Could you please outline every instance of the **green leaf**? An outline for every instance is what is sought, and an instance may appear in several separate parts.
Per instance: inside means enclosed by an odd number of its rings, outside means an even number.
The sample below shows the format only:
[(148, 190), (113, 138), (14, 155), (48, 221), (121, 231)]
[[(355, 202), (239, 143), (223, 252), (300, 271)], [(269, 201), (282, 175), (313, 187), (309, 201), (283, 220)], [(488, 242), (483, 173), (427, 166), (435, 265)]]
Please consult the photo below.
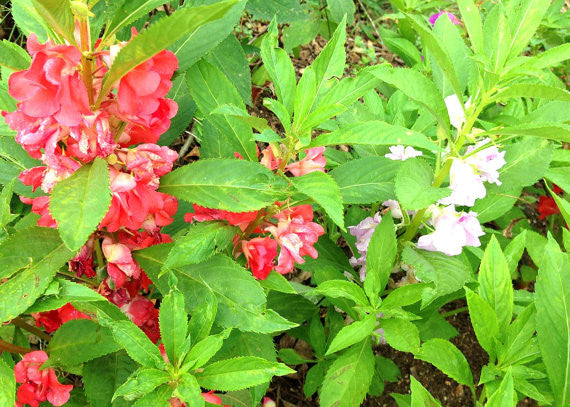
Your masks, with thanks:
[(409, 20), (419, 35), (422, 41), (429, 51), (446, 78), (452, 86), (454, 93), (460, 97), (463, 93), (462, 88), (459, 82), (455, 68), (451, 58), (444, 46), (433, 33), (432, 31), (427, 28), (422, 20), (416, 16), (403, 13)]
[(488, 244), (481, 262), (478, 279), (479, 281), (479, 293), (484, 300), (489, 304), (496, 314), (498, 319), (500, 331), (503, 333), (510, 324), (513, 310), (513, 290), (511, 277), (507, 263), (496, 237), (493, 235)]
[(200, 26), (224, 16), (232, 6), (236, 4), (238, 0), (228, 0), (207, 6), (180, 9), (170, 16), (162, 18), (159, 22), (155, 23), (131, 40), (117, 55), (111, 67), (103, 80), (99, 98), (105, 96), (122, 77), (137, 66), (185, 36), (194, 33)]
[(166, 383), (171, 379), (169, 373), (165, 371), (152, 368), (141, 368), (134, 372), (127, 380), (127, 381), (118, 388), (113, 395), (113, 400), (119, 397), (123, 397), (126, 400), (131, 401), (141, 397), (151, 392), (161, 385)]
[(490, 101), (507, 100), (510, 98), (517, 98), (521, 97), (528, 98), (542, 98), (550, 100), (570, 101), (570, 92), (563, 89), (547, 85), (536, 83), (516, 83), (509, 86), (495, 95)]
[[(232, 35), (232, 30), (239, 21), (247, 1), (241, 0), (233, 5), (222, 17), (206, 23), (197, 28), (194, 32), (181, 38), (175, 43), (168, 48), (175, 53), (179, 61), (179, 68), (180, 72), (184, 72), (206, 54), (211, 51), (212, 55), (206, 56), (207, 60), (218, 67), (231, 78), (234, 79), (227, 71), (230, 67), (230, 62), (236, 66), (238, 62), (234, 59), (239, 51), (232, 45), (229, 44), (233, 41), (227, 36)], [(186, 2), (184, 7), (194, 10), (194, 4), (210, 4), (215, 5), (221, 2), (218, 0), (210, 1), (190, 2)], [(237, 83), (234, 82), (243, 97), (242, 91), (245, 91), (244, 85), (248, 81), (250, 75), (248, 70), (247, 74), (248, 78), (243, 78)], [(230, 46), (233, 51), (228, 61), (221, 60), (217, 54), (223, 51), (225, 52), (230, 51)], [(240, 66), (239, 71), (244, 73), (243, 66)]]
[(487, 68), (493, 75), (491, 84), (497, 83), (498, 77), (501, 73), (508, 56), (511, 40), (511, 36), (503, 5), (500, 3), (492, 7), (485, 20), (483, 28), (483, 50), (487, 59)]
[(277, 18), (277, 22), (282, 23), (289, 23), (301, 20), (306, 20), (307, 16), (303, 9), (299, 4), (298, 0), (249, 0), (247, 4), (247, 11), (252, 14), (255, 19), (259, 19), (267, 21)]
[[(0, 322), (13, 319), (30, 307), (46, 289), (53, 279), (58, 269), (74, 256), (74, 252), (70, 251), (60, 239), (55, 230), (37, 227), (20, 230), (14, 235), (0, 244), (0, 259), (17, 253), (23, 257), (32, 257), (32, 262), (25, 268), (0, 285)], [(16, 270), (11, 270), (8, 275), (13, 274)]]
[(111, 195), (109, 171), (107, 162), (97, 157), (93, 163), (82, 166), (69, 177), (57, 183), (53, 189), (50, 201), (50, 212), (58, 223), (58, 230), (62, 239), (70, 250), (77, 251), (95, 230), (107, 212), (111, 202)]
[(471, 387), (473, 386), (473, 377), (468, 363), (464, 355), (451, 342), (438, 338), (434, 338), (424, 343), (421, 347), (419, 352), (415, 357), (432, 364), (445, 374), (461, 384)]
[(276, 94), (279, 100), (290, 115), (293, 111), (296, 91), (296, 80), (295, 71), (293, 65), (285, 51), (277, 47), (277, 39), (278, 31), (275, 17), (268, 29), (268, 32), (264, 38), (261, 47), (261, 56), (265, 67), (274, 85)]
[(354, 24), (354, 15), (356, 10), (354, 2), (351, 0), (328, 0), (326, 4), (329, 11), (330, 11), (332, 22), (340, 23), (346, 14), (348, 24)]
[(483, 52), (483, 38), (481, 17), (477, 5), (471, 0), (458, 0), (457, 4), (461, 14), (462, 20), (468, 33), (473, 48), (477, 53), (482, 54)]
[(523, 71), (533, 69), (542, 69), (554, 66), (570, 58), (570, 43), (565, 43), (542, 52), (535, 56), (527, 59), (519, 66), (517, 67), (517, 71), (519, 70)]
[(284, 182), (261, 164), (243, 160), (221, 159), (211, 159), (209, 160), (201, 160), (189, 165), (184, 166), (162, 177), (160, 191), (208, 208), (216, 208), (236, 212), (256, 210), (270, 205), (284, 197), (283, 190)]
[(283, 275), (278, 273), (274, 270), (272, 270), (265, 280), (259, 280), (261, 286), (267, 289), (289, 294), (296, 294), (296, 292), (289, 281)]
[(321, 389), (319, 390), (320, 400), (321, 407), (330, 407), (334, 406), (343, 407), (356, 406), (361, 404), (369, 388), (374, 371), (374, 356), (371, 347), (370, 340), (366, 339), (360, 343), (353, 346), (335, 360), (330, 366), (326, 373)]
[(147, 14), (163, 4), (162, 0), (119, 0), (121, 1), (106, 2), (108, 8), (110, 5), (110, 10), (105, 10), (111, 17), (110, 22), (108, 23), (104, 33), (103, 38), (109, 38), (115, 35), (121, 28)]
[(413, 375), (410, 375), (411, 401), (411, 407), (436, 407), (441, 406), (441, 403), (432, 396), (421, 384)]
[(339, 186), (342, 200), (344, 204), (371, 204), (377, 202), (381, 202), (395, 198), (393, 188), (393, 184), (396, 173), (401, 163), (384, 157), (371, 156), (359, 159), (351, 160), (335, 168), (329, 173)]
[(309, 144), (308, 148), (322, 146), (347, 144), (358, 145), (388, 145), (388, 146), (400, 144), (423, 148), (432, 151), (436, 151), (440, 149), (422, 134), (406, 128), (389, 124), (382, 121), (364, 121), (366, 122), (353, 123), (343, 126), (338, 130), (318, 136)]
[(399, 351), (415, 353), (420, 349), (420, 338), (418, 329), (412, 322), (399, 318), (380, 319), (380, 326), (384, 331), (384, 336), (388, 344)]
[(15, 43), (3, 39), (0, 43), (0, 65), (5, 67), (13, 71), (17, 71), (27, 69), (29, 68), (31, 60), (30, 55), (22, 48)]
[(515, 394), (512, 374), (510, 368), (505, 375), (499, 387), (489, 398), (485, 406), (488, 407), (513, 407), (517, 405), (517, 399)]
[(508, 13), (511, 35), (511, 39), (509, 57), (518, 56), (524, 49), (537, 30), (551, 2), (548, 0), (519, 0), (511, 2), (514, 7), (514, 14)]
[(362, 341), (372, 334), (376, 325), (376, 316), (370, 314), (365, 316), (362, 320), (353, 322), (349, 325), (343, 327), (333, 339), (326, 352), (325, 356), (330, 355), (357, 343)]
[(250, 125), (237, 118), (227, 114), (213, 114), (216, 109), (229, 103), (246, 114), (245, 106), (239, 93), (227, 76), (216, 67), (208, 62), (202, 60), (190, 67), (185, 75), (189, 91), (201, 112), (208, 117), (211, 122), (218, 131), (223, 142), (228, 143), (232, 150), (242, 155), (246, 160), (257, 161), (256, 149), (253, 139), (253, 134)]
[(511, 241), (508, 244), (505, 248), (504, 253), (505, 259), (507, 263), (510, 275), (513, 276), (517, 269), (518, 263), (522, 256), (526, 242), (526, 230), (524, 230), (519, 234)]
[(162, 342), (169, 360), (173, 364), (177, 364), (182, 356), (182, 349), (185, 342), (188, 326), (188, 317), (184, 309), (184, 297), (182, 293), (174, 288), (169, 294), (164, 297), (161, 303), (159, 314), (160, 327)]
[(221, 348), (225, 339), (227, 339), (231, 332), (231, 328), (216, 335), (209, 336), (198, 342), (194, 345), (184, 360), (183, 368), (187, 369), (191, 368), (195, 369), (199, 368), (208, 362)]
[(360, 71), (359, 71), (356, 77), (347, 77), (330, 86), (319, 100), (318, 103), (322, 106), (339, 104), (348, 107), (362, 97), (367, 93), (372, 90), (381, 82), (373, 75), (369, 72), (374, 68), (366, 68)]
[(169, 400), (172, 395), (172, 387), (164, 385), (158, 388), (144, 396), (135, 403), (134, 402), (133, 407), (169, 407), (170, 405)]
[(0, 404), (10, 406), (15, 403), (16, 389), (16, 384), (14, 372), (14, 363), (11, 356), (5, 351), (0, 360)]
[(131, 403), (121, 399), (111, 402), (113, 394), (118, 387), (123, 384), (136, 367), (136, 362), (129, 358), (126, 353), (123, 351), (107, 355), (84, 364), (82, 372), (82, 381), (84, 385), (84, 389), (91, 407), (106, 407), (110, 406), (117, 407), (128, 407)]
[(560, 197), (556, 194), (549, 188), (551, 195), (555, 201), (566, 223), (570, 222), (570, 202)]
[(232, 391), (254, 386), (268, 381), (274, 376), (281, 376), (295, 372), (284, 364), (268, 361), (262, 358), (251, 356), (245, 356), (226, 360), (219, 361), (207, 366), (201, 371), (196, 373), (195, 376), (200, 386), (209, 389), (214, 389), (224, 391)]
[(93, 321), (85, 319), (80, 320), (72, 320), (62, 325), (55, 333), (49, 344), (48, 351), (50, 355), (50, 365), (67, 366), (75, 366), (80, 364), (116, 351), (121, 347), (114, 341), (110, 331), (102, 327)]
[(74, 33), (75, 23), (70, 0), (32, 0), (34, 6), (37, 12), (46, 22), (49, 27), (54, 30), (54, 32), (63, 36), (69, 43), (74, 44), (75, 42)]
[(537, 313), (536, 318), (538, 341), (550, 384), (554, 394), (555, 401), (557, 406), (566, 406), (570, 400), (570, 316), (570, 262), (567, 254), (561, 253), (556, 244), (551, 239), (545, 248), (545, 255), (539, 268), (538, 276), (535, 288), (535, 296)]
[(281, 137), (275, 133), (270, 128), (266, 119), (260, 117), (254, 116), (249, 115), (246, 111), (233, 105), (227, 104), (219, 107), (212, 111), (212, 114), (216, 114), (227, 115), (237, 119), (241, 121), (251, 127), (252, 127), (261, 133), (268, 131), (276, 135), (277, 139), (269, 141), (281, 141)]
[(316, 362), (313, 360), (306, 359), (297, 353), (294, 349), (288, 348), (281, 348), (278, 353), (278, 357), (282, 360), (282, 362), (288, 365), (298, 365), (303, 364), (309, 362)]
[(367, 306), (369, 302), (364, 293), (361, 287), (356, 284), (357, 283), (341, 280), (329, 280), (320, 283), (314, 290), (315, 293), (318, 293), (330, 298), (345, 298), (354, 301), (356, 305)]
[(209, 258), (228, 247), (231, 243), (233, 238), (237, 233), (238, 229), (223, 222), (200, 222), (192, 225), (187, 229), (187, 233), (177, 239), (164, 264), (165, 269), (198, 263)]
[(205, 401), (201, 394), (201, 389), (195, 377), (189, 374), (186, 374), (182, 376), (180, 381), (175, 392), (177, 393), (178, 397), (181, 401), (186, 402), (189, 406), (193, 406), (200, 407), (205, 405)]
[(393, 268), (397, 253), (397, 244), (394, 225), (392, 216), (388, 214), (383, 216), (380, 223), (373, 232), (368, 248), (366, 259), (366, 277), (364, 283), (364, 289), (373, 307), (378, 303), (379, 295), (384, 289), (387, 283)]
[(504, 345), (504, 351), (498, 355), (498, 364), (504, 366), (513, 365), (526, 355), (525, 349), (533, 345), (536, 329), (536, 311), (535, 304), (531, 303), (522, 311), (509, 327), (505, 336)]
[(37, 35), (39, 42), (45, 42), (48, 38), (46, 22), (44, 20), (37, 12), (32, 2), (28, 0), (11, 0), (11, 14), (17, 26), (22, 33), (27, 36), (33, 33)]
[(302, 126), (311, 110), (316, 95), (317, 87), (315, 72), (312, 66), (308, 66), (305, 70), (298, 84), (294, 102), (294, 128), (296, 128), (299, 133)]
[[(499, 129), (493, 130), (492, 134), (512, 135), (537, 137), (559, 141), (570, 142), (570, 126), (559, 123), (551, 123), (543, 122), (541, 123), (531, 122), (514, 126), (504, 127)], [(482, 135), (489, 134), (491, 133), (482, 133)]]
[[(214, 294), (218, 302), (218, 311), (216, 317), (216, 323), (223, 327), (235, 327), (248, 331), (264, 332), (268, 333), (291, 328), (296, 326), (265, 307), (266, 299), (262, 288), (249, 272), (227, 257), (218, 255), (200, 264), (192, 265), (172, 269), (178, 280), (178, 288), (184, 295), (186, 303), (186, 308), (194, 318), (199, 305), (204, 298)], [(162, 293), (166, 293), (170, 290), (167, 276), (158, 277), (164, 261), (165, 254), (172, 245), (156, 245), (133, 254), (136, 260), (146, 272)]]
[(165, 363), (159, 351), (157, 346), (153, 344), (143, 331), (131, 321), (114, 321), (98, 313), (100, 323), (110, 329), (116, 342), (120, 344), (127, 352), (131, 358), (140, 364), (146, 367), (153, 367), (162, 368)]
[(484, 299), (466, 287), (465, 288), (467, 301), (472, 325), (480, 345), (490, 356), (490, 358), (494, 358), (495, 352), (493, 345), (493, 340), (499, 338), (499, 323), (494, 310)]
[(440, 92), (433, 82), (420, 73), (411, 69), (393, 68), (390, 66), (379, 66), (376, 70), (372, 70), (371, 73), (381, 80), (395, 87), (400, 90), (410, 98), (423, 106), (435, 117), (444, 130), (448, 131), (450, 125), (448, 112), (444, 101)]
[(13, 187), (15, 182), (14, 178), (9, 184), (5, 185), (0, 194), (0, 228), (4, 228), (7, 224), (13, 221), (17, 216), (17, 215), (11, 213), (11, 207), (10, 203), (13, 196)]
[(409, 284), (402, 286), (398, 287), (389, 293), (383, 300), (379, 309), (380, 310), (388, 310), (405, 306), (413, 304), (421, 300), (423, 291), (427, 286), (423, 284)]
[(557, 185), (565, 191), (570, 191), (570, 181), (567, 176), (568, 172), (570, 169), (568, 165), (563, 167), (558, 167), (550, 168), (545, 175), (545, 178), (547, 178), (553, 183)]
[(171, 120), (171, 124), (168, 130), (160, 136), (158, 143), (161, 146), (170, 146), (177, 138), (181, 136), (188, 127), (196, 113), (197, 107), (188, 91), (184, 75), (178, 75), (173, 79), (171, 88), (166, 97), (175, 101), (178, 105), (178, 110), (176, 115)]
[(395, 183), (395, 192), (401, 206), (407, 210), (416, 210), (425, 208), (443, 198), (448, 196), (452, 191), (448, 188), (436, 188), (431, 186), (433, 181), (433, 170), (425, 160), (416, 158), (412, 158), (405, 161), (400, 168), (396, 176)]
[(344, 212), (339, 188), (335, 181), (326, 173), (315, 171), (305, 175), (297, 177), (293, 177), (289, 179), (295, 188), (300, 192), (312, 199), (324, 209), (329, 216), (340, 228), (344, 230)]

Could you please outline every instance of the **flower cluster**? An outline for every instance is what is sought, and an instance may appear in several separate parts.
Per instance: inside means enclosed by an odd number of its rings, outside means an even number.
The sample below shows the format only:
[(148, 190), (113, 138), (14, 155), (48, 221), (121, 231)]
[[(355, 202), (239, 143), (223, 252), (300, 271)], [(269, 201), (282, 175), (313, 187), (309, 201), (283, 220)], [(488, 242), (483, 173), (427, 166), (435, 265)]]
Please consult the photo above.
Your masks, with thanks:
[[(118, 52), (126, 43), (116, 44), (105, 50), (96, 43), (97, 52), (65, 44), (39, 43), (34, 34), (28, 37), (27, 48), (32, 58), (30, 68), (14, 73), (9, 80), (9, 92), (18, 102), (16, 112), (2, 112), (7, 124), (17, 132), (16, 141), (33, 157), (42, 161), (43, 165), (23, 171), (18, 178), (35, 190), (40, 188), (46, 195), (33, 198), (21, 197), (22, 202), (32, 205), (31, 211), (39, 215), (38, 226), (56, 228), (57, 223), (50, 213), (50, 194), (55, 184), (71, 175), (74, 171), (98, 158), (106, 160), (110, 174), (111, 204), (97, 230), (69, 263), (69, 269), (79, 277), (93, 278), (106, 269), (99, 291), (119, 307), (155, 342), (159, 339), (158, 314), (153, 302), (140, 294), (149, 287), (150, 281), (132, 257), (131, 252), (155, 244), (171, 241), (169, 236), (159, 233), (160, 229), (172, 222), (177, 209), (177, 199), (157, 191), (160, 177), (171, 171), (178, 154), (174, 151), (154, 144), (170, 125), (170, 119), (177, 113), (177, 104), (166, 97), (172, 85), (171, 78), (178, 65), (176, 56), (170, 51), (161, 51), (123, 76), (106, 94), (102, 94), (103, 77), (111, 66)], [(68, 320), (88, 317), (68, 304), (59, 309), (34, 315), (37, 324), (51, 333)], [(100, 249), (100, 255), (95, 269), (94, 252)]]
[(59, 382), (56, 375), (55, 370), (51, 368), (40, 370), (41, 365), (48, 360), (48, 355), (43, 351), (33, 351), (24, 355), (22, 360), (16, 364), (14, 369), (16, 382), (22, 383), (17, 390), (16, 399), (16, 407), (21, 407), (26, 404), (32, 407), (38, 407), (43, 401), (48, 401), (55, 406), (61, 406), (67, 403), (70, 397), (70, 393), (74, 385), (64, 385)]

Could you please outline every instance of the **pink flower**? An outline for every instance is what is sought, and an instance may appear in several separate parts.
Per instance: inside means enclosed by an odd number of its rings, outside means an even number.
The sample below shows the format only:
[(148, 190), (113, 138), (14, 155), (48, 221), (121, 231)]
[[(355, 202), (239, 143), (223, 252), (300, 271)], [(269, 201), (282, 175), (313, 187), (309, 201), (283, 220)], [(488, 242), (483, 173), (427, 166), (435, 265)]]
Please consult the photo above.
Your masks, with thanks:
[(267, 397), (263, 397), (262, 404), (263, 402), (262, 407), (276, 407), (276, 403), (271, 398)]
[(37, 407), (43, 402), (47, 400), (54, 406), (63, 406), (69, 399), (71, 390), (73, 389), (73, 385), (62, 385), (58, 380), (54, 369), (49, 368), (40, 371), (40, 366), (48, 360), (48, 355), (43, 351), (33, 351), (24, 355), (22, 360), (15, 365), (14, 370), (16, 382), (23, 383), (17, 390), (16, 399), (17, 397), (16, 406), (19, 407), (28, 404), (33, 407)]
[(241, 242), (241, 248), (247, 261), (247, 265), (250, 269), (254, 277), (262, 280), (266, 279), (268, 275), (274, 267), (273, 261), (277, 255), (277, 242), (269, 237), (258, 237), (250, 240)]
[(159, 322), (158, 318), (159, 310), (154, 307), (154, 303), (146, 297), (139, 295), (137, 295), (128, 303), (122, 306), (121, 309), (149, 338), (153, 343), (157, 343), (160, 338)]
[(162, 134), (166, 132), (170, 126), (172, 118), (177, 115), (178, 106), (175, 101), (164, 98), (160, 98), (158, 109), (146, 117), (143, 124), (133, 121), (128, 125), (119, 141), (120, 145), (124, 147), (141, 143), (156, 143)]
[(108, 263), (107, 268), (108, 273), (117, 287), (121, 288), (128, 278), (139, 279), (142, 270), (132, 257), (130, 249), (125, 245), (121, 243), (114, 243), (110, 237), (106, 237), (103, 241), (102, 246), (103, 253)]
[(70, 129), (70, 133), (67, 139), (67, 153), (71, 156), (75, 157), (85, 163), (93, 161), (96, 157), (105, 158), (112, 154), (117, 145), (114, 139), (114, 136), (109, 123), (109, 115), (105, 112), (99, 112), (88, 116), (84, 116), (80, 124)]
[[(499, 178), (499, 174), (498, 170), (506, 164), (504, 157), (506, 152), (504, 151), (499, 151), (496, 146), (490, 146), (466, 158), (465, 161), (474, 167), (479, 175), (482, 181), (502, 185), (498, 178)], [(485, 138), (485, 139), (467, 148), (467, 154), (491, 142), (491, 138)]]
[(372, 236), (376, 228), (381, 221), (381, 216), (378, 211), (373, 217), (368, 217), (363, 220), (357, 225), (348, 227), (350, 234), (357, 238), (355, 245), (359, 253), (359, 258), (353, 257), (349, 260), (350, 264), (354, 267), (360, 266), (361, 267), (359, 272), (361, 281), (364, 281), (366, 274), (366, 262), (367, 250)]
[(42, 159), (42, 149), (47, 156), (53, 153), (61, 137), (62, 131), (58, 123), (50, 117), (40, 118), (34, 118), (29, 116), (18, 110), (12, 113), (2, 112), (6, 122), (12, 130), (17, 131), (16, 140), (33, 158)]
[(305, 151), (306, 155), (304, 158), (297, 162), (294, 162), (286, 166), (286, 169), (291, 172), (295, 176), (300, 176), (316, 171), (324, 172), (324, 168), (326, 164), (326, 159), (323, 155), (326, 147), (315, 147)]
[(271, 146), (268, 147), (261, 151), (262, 157), (260, 163), (266, 167), (267, 168), (273, 171), (277, 169), (281, 163), (282, 160), (280, 158), (276, 158), (274, 154), (273, 150)]
[(390, 212), (392, 217), (395, 218), (399, 219), (403, 218), (403, 215), (402, 210), (398, 201), (394, 200), (389, 200), (382, 202), (382, 206), (383, 205), (389, 208), (391, 212)]
[(399, 160), (404, 161), (410, 158), (421, 156), (424, 154), (420, 151), (416, 151), (413, 147), (409, 146), (405, 147), (402, 145), (398, 145), (389, 147), (391, 153), (385, 154), (385, 157), (394, 160)]
[(435, 24), (438, 18), (444, 14), (448, 16), (448, 17), (454, 25), (459, 25), (462, 23), (461, 22), (456, 16), (449, 12), (445, 11), (441, 11), (438, 13), (434, 14), (429, 17), (429, 21), (432, 26), (435, 26)]
[(172, 170), (173, 164), (178, 157), (177, 153), (167, 147), (162, 147), (155, 144), (142, 144), (132, 149), (118, 151), (117, 154), (120, 160), (125, 163), (127, 170), (134, 175), (136, 182), (146, 184), (155, 189), (159, 187), (159, 178)]
[(25, 185), (32, 186), (32, 190), (35, 191), (42, 184), (47, 167), (43, 166), (36, 167), (30, 168), (22, 172), (17, 178)]
[(433, 233), (421, 236), (418, 241), (417, 247), (424, 250), (442, 252), (449, 256), (460, 255), (464, 246), (480, 247), (479, 237), (485, 235), (474, 212), (456, 212), (453, 205), (442, 209), (432, 206), (432, 223), (435, 229)]
[(193, 204), (194, 213), (187, 213), (184, 218), (186, 222), (192, 222), (195, 220), (199, 222), (214, 220), (226, 220), (230, 225), (239, 227), (242, 231), (246, 229), (249, 224), (256, 219), (258, 211), (242, 212), (232, 212), (216, 209), (212, 209)]
[(274, 268), (278, 273), (285, 274), (291, 272), (294, 267), (294, 262), (301, 264), (305, 261), (302, 257), (308, 255), (314, 259), (318, 257), (318, 252), (314, 249), (313, 245), (317, 242), (319, 237), (324, 234), (324, 230), (319, 224), (312, 222), (312, 208), (310, 219), (308, 219), (308, 211), (310, 205), (303, 206), (286, 210), (276, 216), (279, 225), (266, 227), (266, 231), (272, 233), (281, 248), (278, 259), (278, 265)]
[(29, 198), (21, 196), (20, 199), (23, 203), (27, 204), (32, 205), (31, 211), (36, 214), (40, 215), (40, 219), (38, 219), (37, 224), (38, 226), (54, 228), (57, 228), (57, 223), (51, 215), (49, 211), (49, 206), (50, 196), (41, 196), (34, 198)]
[[(222, 401), (221, 398), (214, 394), (214, 393), (213, 389), (212, 391), (206, 393), (202, 393), (202, 396), (207, 403), (218, 405), (222, 405)], [(223, 406), (226, 407), (230, 407), (228, 406)]]
[(61, 325), (71, 320), (82, 319), (91, 319), (88, 315), (78, 311), (69, 303), (58, 309), (49, 311), (31, 314), (36, 321), (36, 326), (39, 327), (43, 326), (47, 333), (55, 332)]

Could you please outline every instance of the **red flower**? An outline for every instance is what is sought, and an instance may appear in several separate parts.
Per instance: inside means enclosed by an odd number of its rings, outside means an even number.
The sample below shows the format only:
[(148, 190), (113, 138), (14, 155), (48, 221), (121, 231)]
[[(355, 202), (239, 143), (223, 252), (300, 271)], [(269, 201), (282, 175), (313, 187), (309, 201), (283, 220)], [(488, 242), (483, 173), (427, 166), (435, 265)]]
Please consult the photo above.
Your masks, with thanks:
[(158, 318), (159, 310), (154, 307), (154, 303), (146, 297), (139, 295), (137, 295), (128, 303), (122, 306), (121, 309), (149, 338), (155, 344), (160, 338), (159, 322)]
[(538, 209), (539, 215), (539, 219), (544, 219), (550, 215), (559, 214), (560, 211), (554, 199), (555, 198), (544, 196), (544, 195), (539, 197)]
[(88, 278), (95, 277), (96, 273), (94, 269), (94, 261), (93, 259), (94, 241), (95, 238), (93, 234), (88, 240), (84, 246), (82, 246), (78, 254), (74, 258), (69, 261), (69, 270), (75, 272), (78, 277), (84, 275)]
[(195, 220), (199, 222), (214, 220), (226, 220), (231, 225), (240, 227), (240, 229), (245, 230), (249, 224), (251, 222), (256, 219), (258, 211), (244, 212), (232, 212), (216, 209), (210, 209), (194, 204), (193, 203), (194, 213), (187, 213), (184, 218), (186, 222), (192, 222)]
[(69, 302), (65, 305), (58, 309), (50, 311), (30, 314), (36, 321), (36, 326), (39, 327), (43, 326), (47, 333), (55, 332), (61, 325), (71, 320), (82, 319), (90, 319), (89, 316), (77, 310)]
[(41, 216), (37, 223), (38, 226), (54, 228), (57, 228), (57, 223), (51, 215), (49, 211), (49, 206), (50, 196), (41, 196), (34, 198), (29, 198), (21, 196), (20, 199), (23, 203), (27, 204), (32, 205), (31, 211)]
[(178, 157), (177, 153), (167, 147), (162, 147), (155, 144), (142, 144), (133, 149), (122, 150), (117, 154), (121, 161), (125, 163), (127, 170), (135, 176), (135, 182), (146, 184), (155, 189), (159, 187), (159, 178), (172, 170), (173, 164)]
[(122, 287), (128, 278), (138, 279), (141, 274), (141, 270), (139, 266), (132, 257), (130, 249), (126, 245), (119, 243), (113, 243), (113, 241), (110, 237), (106, 237), (103, 241), (102, 248), (103, 253), (108, 263), (107, 266), (107, 272), (115, 284), (118, 288)]
[(243, 240), (241, 248), (246, 258), (248, 266), (252, 272), (253, 276), (257, 279), (266, 279), (268, 275), (274, 267), (273, 261), (277, 255), (277, 242), (270, 237), (258, 237), (247, 241)]
[(63, 406), (69, 399), (71, 390), (73, 389), (73, 385), (62, 385), (58, 380), (54, 369), (49, 369), (39, 370), (40, 366), (48, 360), (48, 355), (43, 351), (34, 351), (24, 355), (23, 359), (15, 365), (14, 370), (16, 381), (23, 384), (18, 388), (16, 396), (16, 407), (20, 407), (27, 403), (33, 407), (37, 407), (43, 402), (47, 400), (54, 406)]

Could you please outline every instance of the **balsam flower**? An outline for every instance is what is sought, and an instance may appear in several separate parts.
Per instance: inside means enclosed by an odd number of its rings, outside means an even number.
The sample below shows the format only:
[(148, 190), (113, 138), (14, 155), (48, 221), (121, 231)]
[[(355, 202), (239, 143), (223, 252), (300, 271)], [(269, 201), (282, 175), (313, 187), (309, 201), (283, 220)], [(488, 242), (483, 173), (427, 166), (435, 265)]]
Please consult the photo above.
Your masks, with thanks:
[(291, 163), (286, 166), (286, 170), (290, 172), (295, 176), (301, 176), (315, 171), (324, 172), (324, 168), (326, 164), (326, 159), (324, 156), (325, 147), (315, 147), (305, 151), (306, 154), (304, 158), (299, 161)]
[(461, 21), (453, 14), (447, 11), (441, 11), (438, 13), (434, 14), (429, 17), (429, 21), (432, 26), (435, 26), (436, 21), (443, 15), (447, 15), (447, 16), (454, 25), (460, 25)]
[(36, 321), (36, 327), (42, 327), (49, 333), (56, 331), (59, 327), (70, 320), (83, 319), (90, 319), (89, 316), (75, 309), (72, 304), (68, 303), (62, 307), (55, 310), (31, 314)]
[(459, 130), (462, 126), (466, 120), (464, 108), (466, 109), (470, 107), (471, 103), (471, 98), (468, 99), (464, 106), (462, 102), (456, 94), (448, 95), (444, 100), (447, 108), (450, 121), (452, 126)]
[(277, 255), (277, 242), (270, 237), (258, 237), (247, 241), (243, 240), (241, 243), (241, 249), (247, 261), (247, 267), (251, 270), (254, 277), (262, 280), (266, 279), (268, 275), (274, 267), (273, 263)]
[(23, 203), (33, 206), (31, 208), (31, 212), (40, 215), (40, 217), (37, 222), (37, 225), (42, 227), (57, 228), (57, 223), (51, 215), (49, 211), (50, 196), (41, 196), (34, 198), (29, 198), (21, 196), (20, 199)]
[(223, 210), (206, 208), (195, 204), (193, 204), (194, 213), (189, 213), (185, 214), (184, 218), (186, 222), (193, 222), (194, 220), (201, 222), (215, 220), (224, 220), (233, 226), (238, 226), (243, 232), (250, 222), (254, 221), (257, 216), (258, 211), (242, 212), (231, 212)]
[(366, 261), (367, 251), (370, 241), (375, 229), (381, 221), (381, 216), (379, 211), (372, 217), (368, 217), (364, 219), (357, 225), (348, 227), (350, 234), (356, 237), (355, 245), (359, 254), (359, 258), (353, 257), (349, 260), (350, 264), (354, 267), (360, 266), (359, 276), (361, 281), (364, 281), (366, 274)]
[(146, 297), (139, 295), (137, 295), (128, 303), (122, 306), (121, 309), (149, 338), (153, 343), (157, 343), (160, 338), (159, 319), (158, 321), (159, 310), (155, 307), (153, 302)]
[(69, 399), (73, 385), (64, 385), (59, 382), (56, 375), (55, 370), (51, 368), (40, 370), (41, 365), (48, 360), (48, 355), (42, 350), (26, 353), (22, 360), (15, 365), (14, 370), (16, 382), (22, 383), (17, 390), (16, 397), (16, 407), (21, 407), (26, 404), (34, 407), (38, 407), (43, 401), (48, 401), (55, 406), (63, 406)]
[(410, 158), (421, 156), (423, 153), (414, 149), (413, 147), (409, 146), (405, 147), (402, 145), (397, 145), (389, 147), (391, 153), (385, 154), (385, 157), (394, 160), (399, 160), (404, 161)]
[(110, 237), (106, 237), (101, 245), (102, 251), (107, 261), (107, 272), (117, 287), (122, 287), (128, 278), (138, 279), (141, 274), (141, 267), (136, 263), (132, 257), (131, 250), (125, 245), (121, 243), (114, 243)]
[(449, 206), (442, 209), (433, 206), (431, 207), (432, 217), (431, 222), (435, 229), (433, 233), (421, 236), (418, 241), (417, 247), (424, 250), (441, 252), (449, 256), (453, 256), (461, 254), (463, 246), (468, 246), (479, 247), (481, 244), (478, 237), (485, 235), (474, 212), (456, 212), (453, 206)]

